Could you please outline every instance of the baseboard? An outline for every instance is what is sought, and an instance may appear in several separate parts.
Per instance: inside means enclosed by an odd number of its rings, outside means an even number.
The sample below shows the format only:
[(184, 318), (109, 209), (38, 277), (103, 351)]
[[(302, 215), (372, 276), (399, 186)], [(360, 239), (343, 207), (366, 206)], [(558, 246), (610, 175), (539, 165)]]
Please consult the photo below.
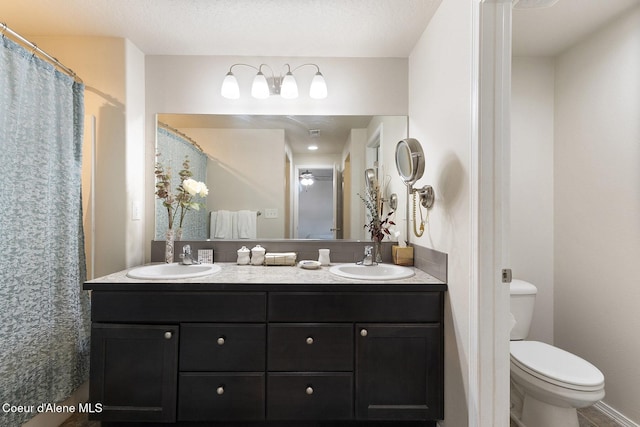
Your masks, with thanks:
[(640, 427), (640, 425), (631, 420), (621, 413), (615, 409), (603, 402), (599, 400), (593, 407), (606, 415), (611, 418), (622, 427)]
[[(22, 427), (57, 427), (73, 414), (71, 413), (63, 413), (45, 412), (37, 415), (22, 425)], [(60, 405), (71, 406), (76, 406), (81, 402), (86, 402), (88, 399), (88, 380), (76, 390), (73, 393), (68, 399), (63, 402), (60, 402)]]

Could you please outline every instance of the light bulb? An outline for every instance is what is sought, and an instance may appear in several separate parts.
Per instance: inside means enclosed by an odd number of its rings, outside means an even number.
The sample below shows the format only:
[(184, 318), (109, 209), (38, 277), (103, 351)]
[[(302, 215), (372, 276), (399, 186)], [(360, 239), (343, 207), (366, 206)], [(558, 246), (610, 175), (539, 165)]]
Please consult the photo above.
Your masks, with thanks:
[(311, 83), (310, 92), (310, 97), (314, 99), (323, 99), (327, 97), (327, 88), (326, 83), (322, 74), (318, 71), (313, 78)]
[(253, 97), (259, 99), (264, 99), (268, 98), (270, 94), (269, 87), (267, 80), (263, 73), (260, 70), (256, 75), (253, 81), (251, 92)]
[(237, 80), (230, 70), (226, 75), (223, 81), (221, 89), (221, 95), (228, 99), (239, 99), (240, 94), (239, 93), (239, 88)]
[(294, 99), (298, 97), (298, 89), (297, 84), (295, 78), (291, 72), (287, 72), (282, 81), (280, 93), (281, 96), (286, 99)]

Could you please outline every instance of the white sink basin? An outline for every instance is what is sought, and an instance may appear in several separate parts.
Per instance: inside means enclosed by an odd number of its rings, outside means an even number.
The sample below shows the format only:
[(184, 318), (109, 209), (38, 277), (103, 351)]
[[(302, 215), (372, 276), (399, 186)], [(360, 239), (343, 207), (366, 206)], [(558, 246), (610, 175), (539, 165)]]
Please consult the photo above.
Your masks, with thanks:
[(380, 264), (372, 266), (365, 266), (358, 264), (341, 264), (333, 266), (329, 269), (330, 273), (346, 278), (366, 280), (394, 280), (407, 278), (412, 276), (415, 274), (413, 269), (406, 267), (393, 264)]
[(221, 270), (220, 266), (216, 264), (183, 265), (179, 263), (171, 263), (169, 264), (156, 264), (139, 267), (133, 269), (127, 273), (128, 277), (136, 279), (166, 280), (175, 279), (185, 279), (205, 276), (217, 273)]

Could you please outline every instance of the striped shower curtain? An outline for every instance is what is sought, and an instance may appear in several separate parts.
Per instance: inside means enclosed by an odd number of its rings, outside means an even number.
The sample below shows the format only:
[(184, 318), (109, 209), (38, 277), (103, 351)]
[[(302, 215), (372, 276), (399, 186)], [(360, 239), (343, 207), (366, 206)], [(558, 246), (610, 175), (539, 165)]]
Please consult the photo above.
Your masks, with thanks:
[[(81, 158), (84, 86), (10, 40), (2, 36), (0, 51), (0, 406), (0, 426), (17, 426), (35, 415), (39, 404), (61, 402), (87, 378), (90, 328), (88, 295), (80, 289), (86, 277), (81, 204)], [(33, 404), (33, 411), (13, 412), (6, 404), (30, 408)]]

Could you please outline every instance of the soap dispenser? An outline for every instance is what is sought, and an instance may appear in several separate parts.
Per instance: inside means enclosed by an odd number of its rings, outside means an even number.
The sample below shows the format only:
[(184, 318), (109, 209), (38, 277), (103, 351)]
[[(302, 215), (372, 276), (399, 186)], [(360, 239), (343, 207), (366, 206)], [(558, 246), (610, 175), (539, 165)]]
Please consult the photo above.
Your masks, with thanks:
[(251, 264), (254, 265), (262, 265), (264, 262), (265, 254), (266, 250), (258, 244), (253, 248), (251, 250)]
[(250, 262), (250, 251), (246, 246), (242, 246), (237, 252), (237, 264), (240, 265), (248, 265)]

